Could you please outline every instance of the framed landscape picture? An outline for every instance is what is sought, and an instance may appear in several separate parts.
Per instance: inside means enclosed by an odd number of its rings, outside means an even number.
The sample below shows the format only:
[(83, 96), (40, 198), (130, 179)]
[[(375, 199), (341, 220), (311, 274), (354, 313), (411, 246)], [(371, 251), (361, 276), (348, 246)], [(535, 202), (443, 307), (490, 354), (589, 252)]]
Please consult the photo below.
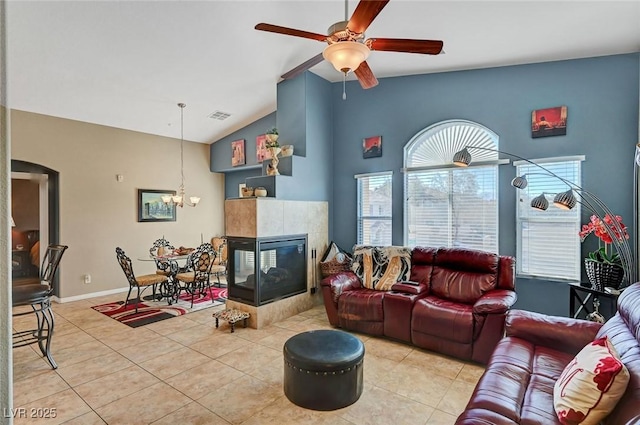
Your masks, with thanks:
[(370, 137), (363, 139), (363, 158), (369, 158), (378, 157), (382, 156), (382, 143), (381, 136), (373, 136), (375, 137)]
[(231, 142), (232, 152), (232, 166), (244, 165), (246, 163), (245, 154), (245, 141), (246, 140), (242, 139)]
[(166, 204), (162, 201), (162, 196), (172, 196), (176, 195), (176, 191), (166, 190), (138, 189), (138, 222), (149, 222), (172, 221), (176, 221), (176, 206), (173, 202)]
[(567, 106), (559, 106), (555, 107), (536, 110), (532, 111), (532, 120), (531, 124), (532, 132), (532, 138), (566, 135), (567, 127)]

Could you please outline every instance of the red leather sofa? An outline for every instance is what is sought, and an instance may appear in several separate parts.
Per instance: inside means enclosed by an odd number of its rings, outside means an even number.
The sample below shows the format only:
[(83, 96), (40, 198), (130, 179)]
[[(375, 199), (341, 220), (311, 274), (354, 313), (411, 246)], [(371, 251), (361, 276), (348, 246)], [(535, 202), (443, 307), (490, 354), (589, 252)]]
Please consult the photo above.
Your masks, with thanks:
[(597, 338), (608, 336), (629, 372), (630, 379), (625, 393), (610, 415), (603, 421), (603, 425), (627, 425), (640, 423), (640, 282), (625, 289), (618, 299), (617, 313), (603, 325), (583, 320), (551, 316), (511, 309), (506, 319), (506, 337), (499, 342), (464, 412), (458, 417), (456, 425), (497, 425), (530, 424), (549, 425), (560, 424), (553, 408), (553, 391), (555, 382), (566, 366), (585, 345)]
[(410, 283), (402, 282), (394, 284), (391, 291), (378, 291), (364, 288), (359, 278), (351, 271), (343, 272), (325, 278), (321, 283), (325, 307), (329, 321), (333, 326), (379, 336), (384, 336), (465, 360), (486, 363), (496, 345), (503, 335), (505, 314), (516, 301), (514, 272), (515, 258), (480, 251), (457, 248), (416, 247), (412, 250)]

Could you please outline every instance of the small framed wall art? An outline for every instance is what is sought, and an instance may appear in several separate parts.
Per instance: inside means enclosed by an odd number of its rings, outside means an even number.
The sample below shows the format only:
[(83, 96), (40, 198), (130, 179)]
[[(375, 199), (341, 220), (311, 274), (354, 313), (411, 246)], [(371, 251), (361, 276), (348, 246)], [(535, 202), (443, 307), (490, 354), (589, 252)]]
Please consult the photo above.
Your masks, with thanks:
[(244, 165), (246, 163), (245, 154), (245, 142), (244, 138), (239, 140), (233, 141), (231, 142), (232, 152), (232, 166)]
[(258, 163), (262, 163), (266, 159), (270, 159), (270, 154), (266, 148), (266, 135), (263, 134), (256, 137), (256, 159)]
[(370, 137), (363, 139), (363, 158), (369, 158), (378, 157), (382, 156), (382, 140), (381, 136), (373, 136), (375, 137)]
[(151, 222), (172, 221), (176, 221), (176, 205), (172, 202), (168, 204), (164, 203), (162, 199), (163, 196), (175, 196), (177, 191), (165, 190), (138, 189), (138, 222)]
[(532, 138), (536, 138), (552, 136), (559, 136), (566, 135), (567, 127), (567, 106), (560, 106), (556, 107), (534, 110), (531, 119)]

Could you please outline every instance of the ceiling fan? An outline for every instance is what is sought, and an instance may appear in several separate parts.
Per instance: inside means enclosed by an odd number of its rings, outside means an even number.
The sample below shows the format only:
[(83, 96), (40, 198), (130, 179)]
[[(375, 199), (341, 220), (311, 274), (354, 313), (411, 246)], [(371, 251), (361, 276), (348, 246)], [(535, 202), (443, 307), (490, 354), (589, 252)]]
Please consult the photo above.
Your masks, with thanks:
[(374, 87), (379, 83), (366, 61), (371, 51), (375, 50), (427, 54), (436, 55), (442, 52), (443, 42), (438, 40), (428, 40), (385, 38), (370, 38), (365, 40), (364, 32), (390, 0), (360, 0), (350, 19), (347, 20), (348, 10), (347, 0), (345, 0), (345, 21), (337, 22), (328, 28), (329, 36), (265, 23), (260, 23), (255, 26), (256, 30), (266, 31), (316, 40), (328, 44), (324, 51), (310, 59), (280, 77), (284, 79), (291, 79), (326, 59), (339, 71), (346, 74), (353, 71), (361, 85), (365, 89)]

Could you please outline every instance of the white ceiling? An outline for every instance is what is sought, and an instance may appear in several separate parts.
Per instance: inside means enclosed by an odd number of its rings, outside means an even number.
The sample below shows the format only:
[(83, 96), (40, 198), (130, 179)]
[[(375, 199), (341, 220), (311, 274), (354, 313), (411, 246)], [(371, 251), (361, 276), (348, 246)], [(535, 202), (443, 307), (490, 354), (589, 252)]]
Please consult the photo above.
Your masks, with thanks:
[[(186, 140), (210, 143), (274, 111), (276, 107), (276, 86), (280, 75), (322, 51), (324, 44), (316, 41), (253, 30), (256, 23), (263, 22), (326, 34), (329, 25), (344, 19), (344, 2), (340, 0), (302, 1), (183, 1), (8, 1), (8, 102), (11, 108), (171, 137), (180, 138), (180, 111), (176, 103), (185, 101), (184, 136)], [(640, 51), (640, 1), (423, 1), (391, 0), (367, 31), (367, 37), (443, 39), (446, 54), (437, 56), (373, 51), (368, 62), (383, 86), (383, 77), (459, 70), (607, 55)], [(312, 68), (313, 72), (330, 81), (341, 81), (341, 76), (327, 61)], [(212, 120), (206, 116), (218, 110), (232, 114), (226, 121)], [(357, 1), (349, 0), (349, 15), (355, 7)]]

